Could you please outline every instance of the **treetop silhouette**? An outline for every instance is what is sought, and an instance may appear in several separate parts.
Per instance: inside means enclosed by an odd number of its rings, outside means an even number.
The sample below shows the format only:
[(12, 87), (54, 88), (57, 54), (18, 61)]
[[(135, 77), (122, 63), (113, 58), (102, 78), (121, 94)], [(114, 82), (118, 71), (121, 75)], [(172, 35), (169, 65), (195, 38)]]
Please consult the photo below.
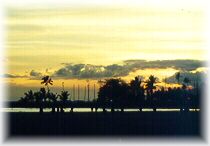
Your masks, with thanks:
[[(98, 93), (98, 98), (91, 102), (86, 103), (89, 105), (95, 106), (95, 108), (101, 107), (102, 108), (111, 107), (112, 109), (116, 108), (120, 108), (122, 109), (127, 107), (144, 108), (144, 107), (151, 108), (161, 107), (164, 108), (187, 108), (191, 107), (195, 108), (199, 108), (201, 92), (202, 87), (190, 88), (187, 87), (190, 81), (191, 80), (185, 77), (182, 84), (182, 87), (173, 87), (175, 88), (169, 87), (170, 88), (158, 87), (158, 89), (156, 83), (159, 83), (158, 78), (151, 74), (146, 81), (143, 81), (141, 77), (137, 76), (132, 80), (128, 83), (123, 80), (124, 79), (118, 78), (112, 78), (99, 81), (100, 85)], [(64, 83), (62, 83), (62, 90), (60, 94), (54, 93), (50, 91), (48, 85), (48, 84), (52, 85), (52, 79), (48, 76), (46, 76), (41, 79), (44, 80), (40, 83), (48, 87), (48, 89), (46, 92), (45, 88), (40, 88), (40, 90), (36, 92), (30, 90), (24, 94), (24, 98), (23, 96), (19, 101), (20, 103), (25, 104), (33, 103), (38, 105), (40, 109), (40, 112), (43, 112), (43, 107), (49, 104), (52, 109), (52, 112), (55, 112), (55, 108), (61, 109), (61, 113), (65, 107), (70, 107), (75, 102), (69, 98), (70, 94), (69, 92), (64, 90)], [(177, 72), (177, 82), (180, 83), (179, 79), (181, 75)], [(79, 103), (76, 104), (81, 104), (81, 102)]]

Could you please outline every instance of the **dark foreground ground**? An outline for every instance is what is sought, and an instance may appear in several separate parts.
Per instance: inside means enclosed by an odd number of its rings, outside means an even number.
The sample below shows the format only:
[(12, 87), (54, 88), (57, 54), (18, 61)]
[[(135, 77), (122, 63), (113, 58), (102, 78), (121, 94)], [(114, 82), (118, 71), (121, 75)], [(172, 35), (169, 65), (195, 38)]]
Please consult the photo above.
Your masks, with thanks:
[(110, 113), (112, 112), (102, 113), (87, 113), (83, 112), (71, 113), (31, 113), (26, 112), (22, 113), (21, 112), (17, 113), (8, 113), (8, 126), (9, 137), (18, 136), (59, 136), (69, 135), (76, 136), (107, 136), (114, 135), (118, 136), (122, 135), (127, 136), (200, 136), (200, 132), (201, 133), (199, 112), (123, 112), (125, 113), (118, 112)]

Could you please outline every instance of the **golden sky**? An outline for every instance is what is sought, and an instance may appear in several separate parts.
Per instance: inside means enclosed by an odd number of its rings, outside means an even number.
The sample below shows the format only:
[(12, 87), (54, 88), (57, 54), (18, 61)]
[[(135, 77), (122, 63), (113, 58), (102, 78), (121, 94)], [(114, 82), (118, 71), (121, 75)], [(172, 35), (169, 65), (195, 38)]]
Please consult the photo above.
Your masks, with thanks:
[[(100, 4), (96, 1), (85, 2), (77, 3), (78, 2), (62, 5), (41, 5), (17, 5), (13, 4), (8, 6), (5, 13), (6, 15), (5, 21), (6, 31), (6, 52), (5, 61), (7, 68), (6, 73), (18, 75), (28, 75), (32, 69), (42, 73), (47, 70), (52, 73), (62, 67), (62, 63), (80, 63), (98, 65), (120, 64), (125, 60), (133, 59), (156, 60), (191, 59), (200, 60), (205, 60), (204, 56), (205, 52), (204, 47), (205, 17), (203, 7), (194, 1), (184, 1), (180, 0), (174, 1), (158, 0), (153, 0), (137, 1), (135, 4), (130, 1), (117, 1), (113, 2), (109, 1)], [(5, 82), (23, 86), (38, 86), (40, 81), (26, 78), (8, 78)], [(162, 70), (155, 71), (160, 77), (172, 75), (178, 70), (169, 68)], [(124, 79), (129, 79), (137, 74), (147, 75), (153, 73), (155, 70), (149, 69), (150, 70), (132, 72)], [(61, 80), (57, 83), (60, 87)], [(85, 80), (80, 82), (84, 85)], [(72, 83), (76, 80), (71, 80)]]
[(203, 37), (204, 29), (204, 17), (203, 10), (199, 7), (191, 6), (182, 6), (180, 0), (175, 4), (169, 4), (163, 10), (163, 5), (156, 5), (153, 3), (145, 5), (141, 4), (133, 6), (117, 5), (107, 5), (103, 6), (93, 5), (78, 5), (75, 7), (30, 7), (9, 7), (6, 13), (7, 39), (6, 46), (8, 51), (7, 55), (9, 70), (10, 73), (23, 72), (34, 69), (41, 70), (48, 68), (54, 68), (60, 65), (60, 63), (79, 63), (102, 64), (104, 65), (121, 62), (122, 60), (133, 59), (159, 60), (170, 59), (203, 59), (203, 55), (204, 41)]

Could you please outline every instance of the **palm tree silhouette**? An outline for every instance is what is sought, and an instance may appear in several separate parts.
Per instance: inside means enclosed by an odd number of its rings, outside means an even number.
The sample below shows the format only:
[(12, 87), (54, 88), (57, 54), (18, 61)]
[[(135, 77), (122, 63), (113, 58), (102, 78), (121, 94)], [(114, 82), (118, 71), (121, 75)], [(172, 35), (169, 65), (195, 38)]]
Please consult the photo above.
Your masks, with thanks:
[(188, 104), (188, 100), (187, 100), (189, 97), (189, 92), (186, 90), (188, 90), (188, 86), (190, 82), (191, 82), (189, 78), (185, 77), (183, 80), (182, 90), (183, 88), (184, 92), (183, 91), (184, 98), (182, 100), (182, 107), (184, 107), (185, 111), (189, 111), (189, 108), (187, 108)]
[[(112, 78), (101, 81), (100, 79), (99, 83), (101, 83), (98, 94), (97, 104), (91, 104), (96, 102), (94, 101), (96, 100), (90, 101), (89, 105), (98, 105), (94, 108), (102, 107), (104, 112), (106, 108), (111, 108), (113, 112), (115, 108), (119, 108), (123, 111), (124, 108), (132, 106), (136, 108), (136, 107), (141, 109), (145, 106), (150, 107), (155, 111), (157, 107), (166, 106), (164, 107), (170, 108), (175, 106), (186, 111), (192, 106), (199, 107), (199, 100), (201, 92), (202, 87), (199, 87), (198, 82), (195, 88), (187, 88), (187, 87), (191, 81), (188, 77), (185, 77), (181, 83), (180, 82), (180, 73), (176, 73), (176, 79), (178, 83), (182, 84), (182, 88), (175, 88), (169, 87), (168, 90), (164, 90), (164, 88), (157, 90), (153, 90), (157, 87), (156, 83), (158, 83), (158, 78), (151, 74), (148, 79), (144, 83), (145, 88), (141, 85), (143, 81), (138, 75), (132, 80), (131, 80), (129, 84), (123, 80), (119, 78)], [(64, 112), (64, 108), (69, 106), (68, 103), (68, 98), (70, 95), (70, 93), (64, 89), (64, 83), (62, 83), (62, 90), (60, 95), (52, 93), (49, 89), (48, 84), (52, 85), (51, 77), (47, 76), (42, 78), (43, 81), (41, 83), (48, 87), (48, 91), (45, 87), (41, 88), (36, 93), (31, 90), (23, 94), (25, 95), (19, 100), (23, 107), (30, 107), (31, 105), (35, 105), (35, 107), (39, 108), (42, 114), (44, 108), (49, 105), (53, 112), (55, 112), (55, 107), (60, 108), (62, 113)], [(144, 100), (144, 96), (149, 97), (148, 100)], [(147, 93), (146, 96), (144, 92), (146, 88)], [(60, 101), (57, 102), (58, 97)], [(71, 107), (72, 109), (75, 107)]]
[(134, 92), (134, 96), (137, 96), (137, 93), (141, 84), (141, 79), (139, 77), (138, 75), (137, 78), (136, 76), (134, 80), (131, 80), (130, 85)]
[[(45, 89), (46, 88), (40, 88), (40, 92), (39, 90), (41, 98), (41, 99), (44, 100), (45, 103), (47, 99), (48, 98), (47, 93)], [(49, 93), (49, 90), (48, 91)]]
[(108, 79), (106, 80), (104, 85), (100, 87), (98, 94), (98, 102), (103, 105), (104, 105), (103, 111), (105, 111), (105, 105), (111, 105), (112, 107), (112, 111), (114, 111), (114, 106), (117, 105), (121, 106), (122, 109), (124, 107), (121, 105), (127, 104), (131, 101), (127, 100), (128, 98), (129, 85), (123, 80), (119, 78), (117, 79)]
[(24, 93), (25, 96), (24, 97), (27, 102), (33, 102), (34, 100), (34, 94), (32, 90), (27, 91), (29, 92)]
[(155, 83), (156, 85), (157, 81), (157, 77), (153, 76), (155, 75), (150, 75), (149, 78), (145, 83), (146, 83), (145, 87), (147, 88), (145, 88), (147, 91), (147, 93), (150, 97), (153, 93), (153, 90), (156, 89)]
[(188, 86), (190, 82), (191, 82), (189, 78), (185, 77), (183, 80), (182, 87), (183, 90), (187, 89)]
[(52, 111), (54, 114), (55, 110), (55, 105), (57, 102), (57, 98), (58, 98), (57, 94), (56, 94), (49, 92), (48, 91), (47, 95), (49, 99), (52, 103), (51, 107), (52, 105)]
[(131, 80), (130, 84), (131, 92), (131, 96), (133, 96), (134, 100), (133, 99), (133, 104), (140, 104), (141, 101), (144, 97), (144, 89), (145, 88), (141, 87), (142, 79), (141, 80), (140, 76), (136, 76), (134, 80)]
[[(43, 104), (42, 106), (44, 97), (43, 94), (42, 95), (41, 91), (37, 91), (39, 92), (35, 92), (34, 95), (35, 101), (39, 107), (40, 110), (39, 111), (41, 114), (43, 111)], [(41, 90), (41, 89), (40, 88), (40, 90)]]
[(189, 86), (187, 85), (191, 82), (189, 78), (185, 77), (183, 81), (187, 86)]
[(176, 78), (178, 85), (180, 82), (180, 76), (181, 78), (180, 72), (178, 72), (175, 74), (175, 78)]
[(34, 102), (35, 99), (34, 94), (32, 90), (28, 90), (30, 91), (24, 93), (24, 97), (21, 97), (19, 101), (20, 102), (26, 104), (30, 102)]
[(22, 97), (19, 97), (21, 98), (17, 101), (23, 103), (27, 103), (28, 102), (26, 98)]
[(155, 105), (153, 97), (153, 90), (156, 89), (156, 85), (155, 84), (157, 83), (157, 79), (154, 75), (150, 75), (148, 81), (147, 79), (145, 87), (147, 88), (145, 88), (147, 92), (147, 97), (149, 97), (150, 103), (149, 101), (150, 106), (154, 107), (153, 108), (153, 111), (156, 111)]
[(45, 76), (42, 78), (43, 82), (42, 80), (41, 84), (45, 84), (45, 87), (46, 85), (49, 92), (49, 86), (47, 85), (51, 84), (49, 85), (53, 85), (53, 83), (52, 79), (48, 76)]
[(61, 91), (61, 94), (57, 96), (61, 97), (60, 98), (61, 102), (61, 112), (64, 112), (63, 107), (64, 103), (65, 105), (67, 101), (70, 94), (69, 95), (68, 91)]

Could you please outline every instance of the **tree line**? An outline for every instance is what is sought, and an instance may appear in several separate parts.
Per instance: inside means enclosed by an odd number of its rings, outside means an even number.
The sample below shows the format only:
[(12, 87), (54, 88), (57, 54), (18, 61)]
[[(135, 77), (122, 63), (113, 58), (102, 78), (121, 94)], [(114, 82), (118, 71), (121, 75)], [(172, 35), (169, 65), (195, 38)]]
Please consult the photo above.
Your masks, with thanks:
[(119, 78), (117, 79), (107, 79), (100, 88), (98, 94), (98, 102), (104, 105), (112, 104), (114, 108), (115, 107), (121, 107), (132, 106), (141, 108), (145, 107), (152, 108), (156, 111), (156, 108), (179, 108), (182, 110), (189, 110), (189, 108), (199, 108), (200, 102), (200, 98), (202, 93), (200, 88), (197, 83), (195, 86), (190, 88), (189, 84), (191, 80), (185, 77), (182, 83), (180, 83), (179, 79), (181, 75), (178, 72), (176, 75), (177, 83), (180, 87), (174, 87), (164, 88), (163, 86), (158, 88), (156, 84), (159, 83), (158, 78), (152, 75), (145, 81), (144, 81), (138, 76), (134, 79), (127, 83), (123, 80)]
[[(189, 83), (192, 81), (188, 78), (184, 78), (183, 82), (180, 82), (181, 73), (180, 75), (179, 71), (176, 75), (177, 84), (179, 84), (179, 87), (173, 87), (166, 88), (157, 86), (157, 83), (159, 83), (158, 78), (151, 74), (148, 79), (144, 81), (140, 76), (137, 76), (132, 80), (128, 83), (120, 78), (114, 78), (106, 79), (103, 81), (100, 80), (100, 87), (98, 93), (98, 98), (90, 102), (97, 110), (99, 106), (105, 111), (105, 107), (111, 107), (112, 111), (119, 108), (123, 111), (127, 107), (132, 107), (141, 109), (146, 107), (147, 108), (152, 108), (156, 111), (156, 108), (179, 108), (186, 111), (190, 108), (194, 108), (196, 109), (200, 107), (200, 99), (202, 92), (201, 93), (202, 88), (195, 82), (194, 86), (190, 88)], [(34, 92), (30, 90), (23, 95), (18, 102), (24, 105), (29, 104), (35, 104), (39, 105), (40, 112), (43, 112), (44, 105), (49, 104), (52, 109), (52, 112), (58, 111), (63, 112), (67, 104), (75, 103), (71, 99), (70, 93), (64, 89), (64, 83), (61, 93), (59, 94), (51, 92), (49, 85), (53, 85), (53, 80), (48, 76), (44, 76), (41, 83), (42, 84), (46, 85), (38, 91)]]

